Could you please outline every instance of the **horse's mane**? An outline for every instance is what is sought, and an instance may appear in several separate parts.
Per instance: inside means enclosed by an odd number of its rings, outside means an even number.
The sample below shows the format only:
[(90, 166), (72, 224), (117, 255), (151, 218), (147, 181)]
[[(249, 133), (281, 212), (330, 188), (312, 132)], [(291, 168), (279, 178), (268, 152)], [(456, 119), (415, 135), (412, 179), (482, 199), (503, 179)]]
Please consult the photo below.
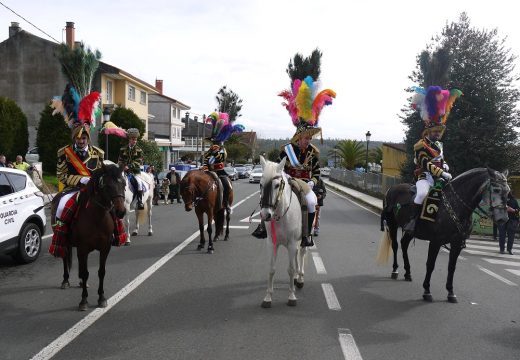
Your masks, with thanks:
[(473, 168), (459, 175), (453, 179), (453, 182), (461, 182), (465, 181), (468, 177), (472, 177), (476, 175), (480, 175), (485, 173), (487, 174), (489, 169), (485, 168)]
[(263, 173), (264, 177), (268, 180), (271, 179), (277, 175), (278, 175), (277, 170), (276, 172), (278, 163), (270, 161), (266, 161), (265, 167), (263, 169)]

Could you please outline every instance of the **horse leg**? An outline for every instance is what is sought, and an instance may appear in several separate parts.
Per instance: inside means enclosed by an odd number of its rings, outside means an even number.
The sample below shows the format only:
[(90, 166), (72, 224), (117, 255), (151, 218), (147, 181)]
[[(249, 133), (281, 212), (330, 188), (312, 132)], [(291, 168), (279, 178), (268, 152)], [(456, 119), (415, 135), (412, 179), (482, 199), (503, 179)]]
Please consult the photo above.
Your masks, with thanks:
[(428, 257), (426, 265), (426, 273), (423, 285), (424, 290), (423, 297), (424, 300), (429, 302), (434, 301), (430, 292), (430, 282), (431, 276), (435, 266), (436, 259), (440, 249), (440, 245), (433, 240), (430, 240), (428, 252)]
[(231, 215), (231, 211), (228, 207), (228, 209), (226, 209), (226, 230), (225, 234), (224, 241), (228, 241), (229, 239), (229, 227)]
[(408, 254), (408, 248), (412, 238), (406, 231), (401, 239), (401, 245), (404, 264), (405, 273), (404, 277), (406, 281), (412, 281), (410, 266), (410, 264)]
[(153, 235), (152, 220), (152, 205), (153, 207), (151, 195), (150, 193), (147, 200), (148, 210), (147, 208), (148, 214), (148, 236), (152, 236)]
[(398, 228), (397, 225), (393, 224), (389, 224), (389, 230), (392, 243), (393, 257), (394, 258), (393, 265), (393, 270), (391, 274), (391, 278), (393, 279), (397, 279), (398, 277), (398, 260), (397, 262), (398, 250), (397, 232)]
[[(221, 235), (223, 231), (224, 217), (224, 208), (223, 208), (216, 212), (215, 217), (215, 235), (212, 240), (214, 242), (218, 241), (220, 236)], [(212, 223), (209, 220), (208, 219), (208, 224)], [(208, 218), (209, 219), (209, 215)]]
[(77, 251), (79, 271), (79, 277), (81, 278), (82, 294), (82, 299), (79, 305), (78, 311), (84, 311), (88, 309), (88, 303), (87, 299), (88, 295), (87, 287), (87, 283), (89, 275), (87, 264), (88, 254), (88, 250), (84, 250), (78, 247)]
[(70, 271), (72, 263), (72, 248), (71, 246), (67, 246), (67, 251), (64, 258), (62, 259), (63, 261), (64, 272), (63, 276), (63, 280), (61, 285), (61, 289), (71, 288), (70, 287), (69, 277), (70, 275)]
[(297, 272), (297, 253), (298, 249), (297, 240), (290, 242), (288, 246), (289, 262), (288, 272), (289, 276), (289, 295), (287, 305), (290, 306), (297, 306), (297, 299), (295, 295), (295, 284)]
[(129, 212), (130, 208), (128, 207), (126, 210), (125, 219), (125, 223), (126, 227), (125, 230), (127, 234), (127, 239), (125, 243), (125, 245), (130, 245), (131, 242), (130, 237), (131, 239), (130, 228), (130, 216)]
[(99, 281), (98, 294), (98, 307), (103, 307), (101, 308), (107, 307), (107, 301), (104, 295), (104, 282), (106, 262), (108, 255), (110, 251), (110, 247), (107, 247), (106, 251), (105, 249), (104, 249), (100, 251), (100, 260), (98, 272)]
[(275, 246), (277, 245), (272, 245), (271, 252), (270, 265), (267, 286), (267, 290), (266, 295), (263, 300), (262, 305), (261, 303), (262, 308), (269, 308), (271, 307), (274, 282), (275, 266), (276, 262), (277, 252)]
[[(208, 233), (208, 246), (207, 250), (208, 254), (212, 254), (214, 251), (212, 235), (212, 228), (213, 216), (213, 212), (210, 210), (207, 215), (208, 219), (207, 231)], [(214, 230), (217, 231), (217, 229)]]
[(197, 215), (199, 226), (200, 239), (199, 244), (197, 248), (197, 250), (201, 250), (204, 248), (205, 244), (204, 226), (203, 221), (203, 213), (202, 213), (198, 211), (196, 213)]
[(139, 211), (143, 211), (137, 209), (137, 205), (136, 204), (136, 209), (134, 210), (135, 214), (135, 227), (133, 233), (132, 231), (132, 236), (137, 236), (139, 231)]
[(448, 291), (448, 301), (451, 303), (458, 303), (457, 298), (453, 291), (453, 280), (454, 274), (456, 267), (457, 260), (462, 248), (459, 243), (456, 245), (452, 243), (450, 249), (449, 257), (448, 272), (446, 287)]
[(297, 252), (296, 256), (297, 264), (297, 279), (295, 279), (295, 283), (296, 287), (300, 289), (303, 288), (304, 284), (304, 274), (305, 260), (307, 252), (307, 247), (302, 248), (300, 247)]

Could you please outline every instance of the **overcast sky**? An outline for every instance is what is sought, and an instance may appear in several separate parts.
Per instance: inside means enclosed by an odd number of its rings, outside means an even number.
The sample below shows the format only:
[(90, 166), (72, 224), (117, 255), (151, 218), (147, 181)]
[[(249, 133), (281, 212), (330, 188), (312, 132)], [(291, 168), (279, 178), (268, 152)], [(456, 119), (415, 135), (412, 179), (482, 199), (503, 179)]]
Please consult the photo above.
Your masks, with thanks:
[[(477, 2), (468, 0), (446, 1), (363, 1), (205, 0), (105, 1), (91, 0), (86, 2), (26, 0), (0, 0), (3, 3), (58, 40), (63, 40), (65, 21), (74, 21), (76, 30), (76, 39), (102, 51), (102, 61), (120, 68), (151, 84), (157, 79), (164, 80), (164, 94), (192, 106), (192, 113), (209, 114), (216, 106), (215, 96), (221, 85), (227, 85), (244, 100), (241, 118), (237, 121), (264, 138), (291, 137), (295, 130), (277, 92), (289, 87), (289, 78), (285, 72), (288, 62), (297, 51), (309, 55), (316, 46), (323, 52), (321, 78), (323, 88), (330, 88), (338, 92), (334, 103), (323, 110), (320, 121), (324, 137), (364, 140), (366, 131), (370, 130), (373, 140), (399, 142), (404, 139), (404, 129), (397, 115), (406, 103), (405, 88), (414, 85), (407, 79), (415, 67), (416, 57), (435, 34), (439, 33), (447, 22), (456, 21), (461, 13), (466, 10), (474, 26), (487, 29), (498, 28), (499, 36), (508, 38), (507, 45), (516, 55), (520, 55), (520, 32), (518, 13), (511, 8), (514, 1)], [(10, 21), (17, 21), (23, 29), (42, 37), (46, 36), (0, 5), (1, 42), (7, 37)]]

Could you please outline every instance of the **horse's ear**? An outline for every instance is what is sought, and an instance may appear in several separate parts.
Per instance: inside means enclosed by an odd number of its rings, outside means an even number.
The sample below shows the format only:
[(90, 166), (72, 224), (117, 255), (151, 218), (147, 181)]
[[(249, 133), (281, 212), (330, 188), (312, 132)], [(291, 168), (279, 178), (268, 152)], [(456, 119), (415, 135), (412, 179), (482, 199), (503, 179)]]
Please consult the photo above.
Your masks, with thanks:
[(503, 174), (506, 179), (507, 179), (509, 174), (509, 170), (507, 169), (501, 174)]
[(264, 157), (261, 154), (260, 156), (260, 163), (262, 168), (264, 169), (266, 165), (266, 161)]
[(287, 159), (288, 158), (284, 157), (277, 166), (277, 171), (279, 172), (283, 170)]

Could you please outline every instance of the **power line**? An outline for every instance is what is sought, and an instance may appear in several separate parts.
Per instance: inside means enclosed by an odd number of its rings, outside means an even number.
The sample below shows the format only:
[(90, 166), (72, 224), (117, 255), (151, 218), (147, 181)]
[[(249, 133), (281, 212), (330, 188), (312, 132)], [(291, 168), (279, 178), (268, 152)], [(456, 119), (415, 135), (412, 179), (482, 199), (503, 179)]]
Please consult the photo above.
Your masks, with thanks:
[(19, 14), (0, 1), (0, 5), (2, 5), (3, 6), (14, 14), (22, 19), (47, 36), (55, 41), (55, 42), (59, 43), (61, 42), (57, 40), (53, 37), (35, 25), (25, 18)]

